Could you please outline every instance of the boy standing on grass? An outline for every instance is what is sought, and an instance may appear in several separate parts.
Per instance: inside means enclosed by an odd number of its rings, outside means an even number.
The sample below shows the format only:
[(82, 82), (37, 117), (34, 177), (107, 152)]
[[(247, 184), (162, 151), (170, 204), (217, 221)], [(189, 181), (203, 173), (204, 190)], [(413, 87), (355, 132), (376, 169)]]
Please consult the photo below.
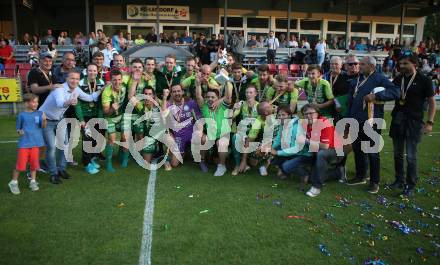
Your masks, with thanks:
[(37, 110), (38, 106), (38, 96), (31, 93), (29, 93), (24, 95), (23, 99), (26, 107), (25, 111), (20, 113), (19, 114), (16, 121), (16, 128), (17, 132), (20, 136), (18, 143), (18, 156), (16, 166), (13, 172), (11, 180), (8, 185), (11, 192), (15, 195), (20, 194), (18, 183), (19, 172), (25, 171), (28, 161), (30, 165), (31, 177), (29, 188), (33, 191), (39, 190), (38, 184), (36, 181), (36, 171), (40, 168), (39, 161), (39, 148), (44, 146), (43, 132), (42, 128), (46, 127), (46, 117), (44, 113)]

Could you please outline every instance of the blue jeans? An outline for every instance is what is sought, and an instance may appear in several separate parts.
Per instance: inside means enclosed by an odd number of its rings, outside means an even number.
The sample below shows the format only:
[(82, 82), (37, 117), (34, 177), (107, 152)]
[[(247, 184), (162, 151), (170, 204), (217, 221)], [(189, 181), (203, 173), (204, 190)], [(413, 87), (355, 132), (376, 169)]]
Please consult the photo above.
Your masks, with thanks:
[(344, 166), (345, 156), (337, 156), (335, 149), (327, 149), (319, 150), (316, 156), (316, 160), (315, 164), (313, 168), (311, 179), (311, 184), (316, 188), (322, 188), (323, 184), (325, 180), (330, 174), (329, 170), (329, 166), (333, 165), (337, 166), (339, 170), (342, 170)]
[[(410, 188), (414, 188), (416, 185), (418, 180), (417, 159), (417, 146), (418, 142), (412, 137), (407, 135), (400, 137), (393, 137), (394, 155), (394, 162), (395, 168), (396, 180), (404, 184), (407, 184)], [(404, 166), (404, 151), (406, 147), (406, 160), (407, 164), (406, 177), (406, 182), (404, 177), (405, 173)]]
[(320, 67), (323, 63), (325, 58), (325, 53), (317, 53), (317, 63)]
[(313, 164), (313, 158), (312, 156), (308, 156), (298, 155), (299, 156), (294, 156), (290, 159), (284, 162), (280, 167), (284, 174), (288, 175), (289, 174), (294, 173), (301, 177), (304, 177), (309, 175), (309, 171), (304, 167), (306, 167)]
[[(65, 170), (67, 162), (65, 157), (64, 152), (56, 147), (56, 131), (59, 121), (47, 120), (47, 124), (43, 131), (43, 135), (46, 146), (46, 163), (48, 167), (50, 175), (57, 175), (59, 170)], [(68, 132), (64, 130), (62, 138), (64, 142), (63, 143), (65, 146), (66, 137)], [(58, 153), (58, 164), (56, 158), (56, 153)]]

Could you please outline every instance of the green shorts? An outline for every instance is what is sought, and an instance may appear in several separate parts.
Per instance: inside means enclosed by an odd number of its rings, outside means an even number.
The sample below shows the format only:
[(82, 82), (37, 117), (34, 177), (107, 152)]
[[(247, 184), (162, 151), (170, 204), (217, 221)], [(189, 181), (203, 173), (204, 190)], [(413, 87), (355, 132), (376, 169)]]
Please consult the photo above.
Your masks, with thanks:
[(140, 117), (141, 119), (141, 115), (137, 114), (132, 114), (128, 116), (127, 119), (129, 119), (131, 124), (131, 131), (132, 131), (136, 134), (143, 134), (145, 130), (144, 128), (145, 126), (145, 121), (139, 123), (135, 123)]
[(158, 149), (158, 141), (152, 137), (148, 136), (145, 136), (144, 139), (144, 143), (143, 148), (141, 152), (143, 153), (141, 154), (151, 154), (156, 153), (156, 152)]
[(106, 118), (107, 122), (107, 131), (110, 135), (111, 134), (118, 132), (126, 132), (131, 130), (130, 122), (129, 124), (126, 119), (124, 119), (123, 115), (118, 115), (120, 116), (112, 117), (108, 117)]

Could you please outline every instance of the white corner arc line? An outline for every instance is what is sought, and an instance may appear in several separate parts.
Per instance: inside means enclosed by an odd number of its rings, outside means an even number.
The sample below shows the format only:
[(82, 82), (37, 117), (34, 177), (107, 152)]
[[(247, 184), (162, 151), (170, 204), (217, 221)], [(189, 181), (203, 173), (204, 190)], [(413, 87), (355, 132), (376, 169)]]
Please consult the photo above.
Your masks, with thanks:
[[(153, 224), (153, 217), (154, 205), (155, 191), (156, 173), (157, 169), (155, 170), (151, 170), (150, 173), (147, 190), (145, 207), (144, 216), (142, 238), (141, 248), (139, 260), (139, 265), (151, 265), (151, 252), (152, 246)], [(152, 168), (154, 168), (156, 164), (154, 161), (152, 164)]]

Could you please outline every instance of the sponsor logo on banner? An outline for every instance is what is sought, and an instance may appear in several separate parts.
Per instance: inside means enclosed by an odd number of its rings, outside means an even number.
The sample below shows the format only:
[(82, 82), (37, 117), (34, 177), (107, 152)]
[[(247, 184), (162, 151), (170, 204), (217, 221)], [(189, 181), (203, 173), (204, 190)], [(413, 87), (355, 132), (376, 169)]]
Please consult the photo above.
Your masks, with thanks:
[(12, 78), (0, 78), (0, 103), (11, 102), (22, 102), (20, 81), (18, 79)]
[[(189, 20), (189, 6), (173, 6), (163, 5), (159, 7), (159, 19), (164, 20)], [(157, 5), (127, 5), (127, 19), (147, 19), (156, 20), (156, 15)]]

